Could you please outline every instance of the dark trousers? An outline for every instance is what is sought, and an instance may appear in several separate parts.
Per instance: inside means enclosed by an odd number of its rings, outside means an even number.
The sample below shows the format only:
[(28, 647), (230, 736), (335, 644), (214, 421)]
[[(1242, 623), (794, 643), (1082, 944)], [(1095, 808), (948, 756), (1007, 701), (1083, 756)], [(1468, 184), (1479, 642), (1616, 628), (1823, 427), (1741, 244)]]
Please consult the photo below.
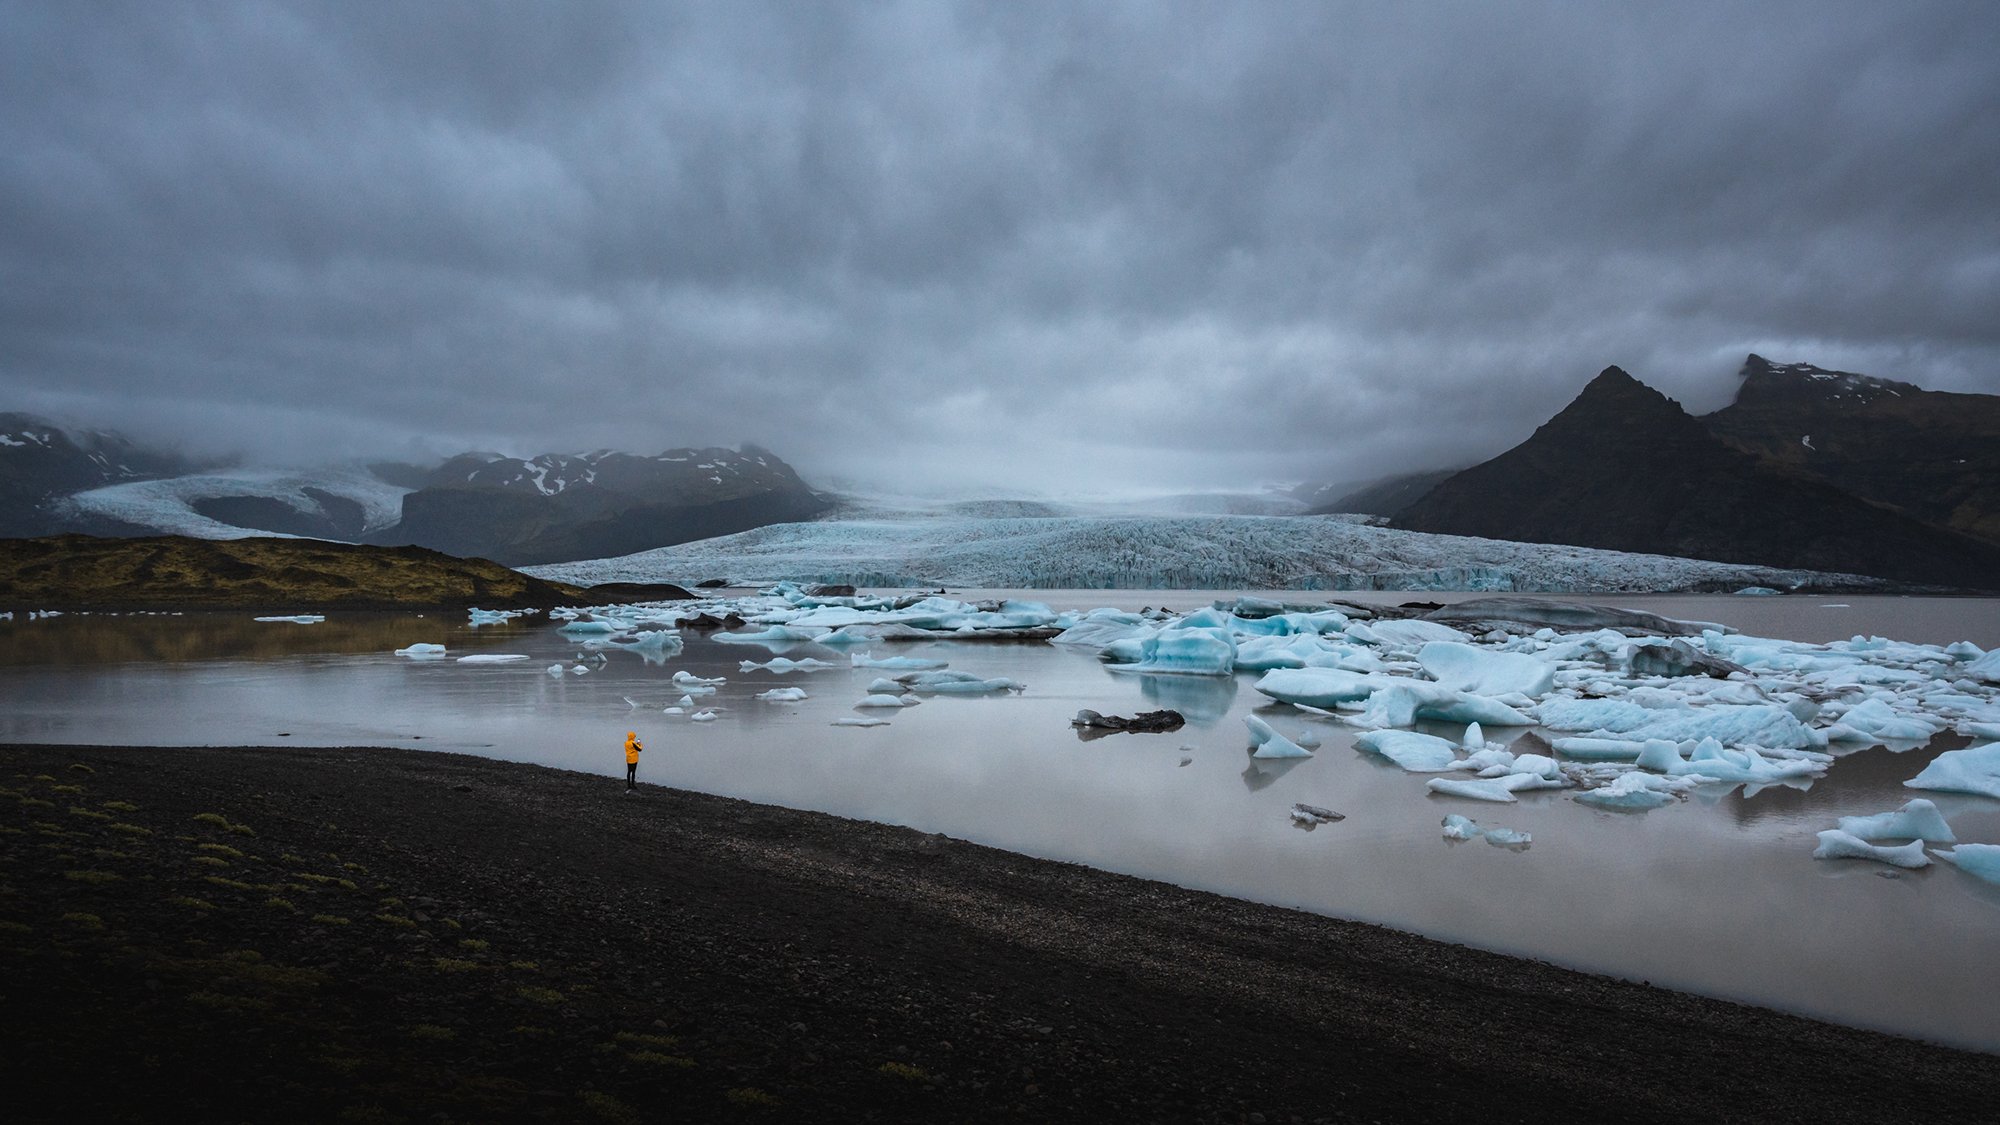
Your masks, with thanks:
[(627, 785), (628, 789), (636, 788), (636, 780), (637, 762), (628, 763), (627, 770)]

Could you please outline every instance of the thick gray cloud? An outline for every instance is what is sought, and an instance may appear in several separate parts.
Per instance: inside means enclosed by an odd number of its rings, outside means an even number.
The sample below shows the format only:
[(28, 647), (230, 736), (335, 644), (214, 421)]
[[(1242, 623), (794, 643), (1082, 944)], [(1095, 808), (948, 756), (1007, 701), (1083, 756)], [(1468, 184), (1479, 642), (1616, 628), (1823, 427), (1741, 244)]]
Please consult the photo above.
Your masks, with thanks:
[(1725, 404), (1745, 351), (1968, 391), (2000, 390), (2000, 8), (1990, 4), (776, 4), (0, 4), (0, 404), (272, 458), (763, 442), (809, 473), (922, 482), (1017, 479), (1034, 488), (1184, 487), (1465, 464), (1516, 443), (1612, 362), (1702, 411)]

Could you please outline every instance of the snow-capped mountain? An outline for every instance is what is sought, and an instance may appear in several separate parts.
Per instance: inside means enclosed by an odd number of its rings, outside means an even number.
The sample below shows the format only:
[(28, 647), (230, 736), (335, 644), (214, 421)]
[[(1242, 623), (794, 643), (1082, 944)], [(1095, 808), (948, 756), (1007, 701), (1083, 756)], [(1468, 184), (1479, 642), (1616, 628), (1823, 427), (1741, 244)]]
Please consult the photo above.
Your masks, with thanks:
[(66, 430), (44, 419), (21, 413), (0, 413), (0, 537), (34, 536), (67, 529), (60, 502), (76, 492), (119, 481), (142, 479), (188, 471), (190, 462), (176, 455), (143, 448), (114, 432)]
[(376, 542), (410, 542), (458, 555), (483, 557), (513, 565), (550, 562), (628, 552), (734, 532), (778, 521), (808, 519), (829, 506), (778, 456), (750, 444), (739, 449), (672, 449), (651, 458), (604, 450), (574, 455), (548, 454), (525, 459), (486, 454), (465, 454), (443, 464), (402, 500), (401, 522), (371, 537)]

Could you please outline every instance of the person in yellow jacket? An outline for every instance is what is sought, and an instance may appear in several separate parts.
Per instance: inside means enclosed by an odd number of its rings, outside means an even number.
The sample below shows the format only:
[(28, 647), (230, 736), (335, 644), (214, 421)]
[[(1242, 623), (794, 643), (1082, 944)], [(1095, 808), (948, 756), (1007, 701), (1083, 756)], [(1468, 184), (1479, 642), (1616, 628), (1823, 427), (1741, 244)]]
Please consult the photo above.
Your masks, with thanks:
[(640, 753), (644, 748), (636, 732), (628, 732), (625, 742), (625, 758), (627, 769), (627, 788), (628, 792), (636, 789), (636, 774)]

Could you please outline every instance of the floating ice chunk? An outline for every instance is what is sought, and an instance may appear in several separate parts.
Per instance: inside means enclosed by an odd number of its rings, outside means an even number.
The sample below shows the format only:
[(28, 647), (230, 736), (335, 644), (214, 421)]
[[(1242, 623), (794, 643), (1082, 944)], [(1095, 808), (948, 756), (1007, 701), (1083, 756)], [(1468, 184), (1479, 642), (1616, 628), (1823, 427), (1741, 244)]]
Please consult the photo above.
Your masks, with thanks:
[(1111, 609), (1098, 609), (1085, 614), (1083, 619), (1052, 639), (1051, 643), (1101, 649), (1113, 642), (1153, 632), (1158, 627), (1137, 614)]
[(513, 610), (486, 610), (472, 607), (468, 612), (470, 625), (474, 627), (485, 625), (502, 623), (515, 618), (531, 614), (536, 611), (531, 609)]
[(1125, 642), (1107, 647), (1101, 655), (1113, 661), (1106, 666), (1114, 671), (1156, 674), (1212, 675), (1225, 676), (1233, 673), (1236, 648), (1233, 637), (1223, 629), (1190, 627), (1165, 630), (1138, 641), (1136, 648), (1136, 661), (1125, 662), (1118, 659), (1133, 651)]
[(755, 698), (774, 703), (786, 703), (799, 702), (808, 698), (807, 692), (803, 688), (791, 687), (771, 689), (757, 694)]
[(746, 633), (716, 633), (710, 639), (717, 642), (743, 644), (761, 644), (769, 646), (787, 645), (813, 641), (828, 631), (824, 629), (802, 628), (783, 625), (772, 625), (761, 631)]
[(323, 615), (301, 614), (286, 616), (265, 616), (253, 618), (256, 622), (277, 623), (313, 624), (322, 622), (326, 619)]
[(903, 670), (918, 670), (941, 669), (948, 667), (948, 661), (902, 656), (882, 658), (872, 658), (866, 653), (855, 653), (850, 656), (851, 667), (862, 668)]
[(1681, 772), (1687, 764), (1677, 743), (1663, 739), (1655, 739), (1644, 742), (1635, 764), (1640, 768), (1670, 775)]
[(1252, 756), (1259, 758), (1307, 758), (1312, 756), (1310, 752), (1278, 734), (1268, 723), (1254, 715), (1245, 715), (1244, 720), (1254, 750)]
[(570, 668), (569, 672), (574, 675), (586, 675), (591, 670), (583, 665), (579, 664)]
[(675, 683), (681, 685), (698, 685), (713, 686), (727, 683), (726, 677), (705, 678), (697, 676), (685, 670), (680, 670), (675, 672), (672, 678)]
[(511, 663), (529, 660), (531, 657), (525, 654), (475, 654), (457, 658), (457, 662), (463, 664), (494, 664)]
[(676, 702), (676, 706), (683, 709), (690, 708), (694, 705), (692, 696), (689, 694), (683, 694)]
[(1777, 596), (1781, 592), (1772, 588), (1760, 586), (1746, 586), (1734, 592), (1738, 596)]
[(1983, 739), (2000, 740), (2000, 723), (1978, 722), (1967, 722), (1960, 727), (1960, 732), (1972, 738)]
[(2000, 798), (2000, 742), (1975, 745), (1941, 753), (1914, 778), (1903, 782), (1906, 787), (1944, 791), (1965, 792)]
[(1984, 655), (1984, 651), (1978, 645), (1965, 641), (1959, 641), (1945, 647), (1943, 651), (1945, 656), (1956, 661), (1972, 661)]
[(686, 709), (678, 705), (670, 705), (663, 709), (663, 714), (676, 715), (684, 714)]
[(1467, 726), (1460, 744), (1462, 748), (1472, 752), (1485, 748), (1486, 744), (1482, 728), (1478, 722), (1472, 722)]
[(1385, 684), (1382, 678), (1333, 668), (1314, 667), (1297, 669), (1279, 669), (1268, 672), (1255, 683), (1255, 690), (1280, 701), (1330, 710), (1338, 703), (1364, 700)]
[(433, 660), (446, 658), (447, 650), (445, 645), (430, 643), (417, 643), (404, 648), (396, 650), (393, 654), (416, 660)]
[(890, 725), (889, 720), (879, 718), (855, 716), (838, 718), (831, 721), (830, 725), (834, 726), (855, 727), (873, 727)]
[(1633, 761), (1646, 751), (1646, 744), (1630, 739), (1555, 739), (1548, 744), (1560, 755), (1584, 761), (1599, 761), (1603, 763), (1613, 763)]
[(1328, 654), (1328, 648), (1317, 636), (1308, 634), (1278, 636), (1257, 636), (1238, 638), (1234, 667), (1240, 671), (1259, 671), (1277, 669), (1295, 669), (1307, 667)]
[(1532, 843), (1532, 836), (1528, 832), (1499, 827), (1491, 827), (1480, 829), (1490, 845), (1518, 850), (1524, 849)]
[(1344, 631), (1347, 636), (1363, 642), (1391, 648), (1414, 649), (1431, 642), (1467, 642), (1471, 639), (1469, 634), (1439, 623), (1415, 619), (1379, 621), (1364, 625), (1357, 623), (1349, 625)]
[(1527, 716), (1501, 702), (1422, 681), (1398, 681), (1379, 688), (1369, 696), (1366, 707), (1347, 721), (1364, 728), (1407, 727), (1419, 718), (1497, 726), (1525, 726), (1534, 724)]
[(870, 694), (901, 694), (904, 690), (904, 685), (895, 680), (887, 678), (876, 678), (868, 684), (865, 690)]
[(1936, 850), (1932, 854), (1987, 882), (2000, 883), (2000, 845), (1968, 843), (1953, 848)]
[(1457, 840), (1471, 840), (1482, 834), (1475, 822), (1459, 814), (1448, 814), (1441, 822), (1443, 835), (1446, 839)]
[(1849, 833), (1836, 829), (1818, 832), (1819, 845), (1813, 852), (1814, 859), (1830, 859), (1853, 858), (1873, 860), (1904, 868), (1921, 868), (1929, 864), (1922, 842), (1914, 840), (1907, 844), (1898, 846), (1875, 845)]
[(761, 663), (748, 661), (739, 661), (739, 669), (745, 672), (762, 669), (778, 674), (783, 674), (795, 671), (814, 671), (835, 668), (839, 665), (813, 658), (794, 660), (782, 656)]
[(623, 631), (627, 626), (620, 621), (591, 617), (571, 620), (559, 627), (558, 632), (573, 635), (613, 634)]
[(1512, 791), (1498, 781), (1433, 778), (1427, 782), (1427, 788), (1434, 793), (1492, 802), (1512, 803), (1517, 800)]
[(968, 673), (953, 671), (927, 671), (897, 677), (911, 691), (929, 694), (986, 694), (1002, 692), (1025, 692), (1025, 684), (1006, 678), (982, 678)]
[(548, 666), (545, 670), (547, 674), (553, 677), (559, 677), (564, 674), (564, 666), (559, 663), (555, 663)]
[(1839, 818), (1838, 830), (1866, 840), (1874, 840), (1887, 838), (1923, 840), (1928, 843), (1956, 843), (1955, 836), (1934, 803), (1926, 799), (1918, 798), (1909, 801), (1899, 810), (1866, 816), (1850, 816)]
[(1454, 769), (1458, 766), (1454, 745), (1446, 739), (1413, 731), (1391, 730), (1374, 730), (1357, 738), (1354, 744), (1357, 749), (1378, 754), (1410, 772), (1442, 772)]
[(1500, 747), (1486, 746), (1472, 752), (1458, 763), (1460, 767), (1478, 772), (1483, 776), (1499, 776), (1512, 772), (1515, 756), (1512, 752)]
[(1293, 740), (1296, 744), (1310, 750), (1315, 750), (1320, 747), (1321, 743), (1319, 735), (1311, 729), (1301, 729), (1301, 731)]
[(899, 708), (915, 705), (916, 700), (897, 695), (882, 693), (880, 694), (870, 694), (854, 705), (856, 709), (865, 708)]
[(2000, 683), (2000, 647), (1968, 662), (1960, 669), (1960, 673), (1969, 678), (1990, 683)]
[(815, 642), (824, 646), (841, 647), (851, 645), (871, 643), (878, 638), (875, 631), (855, 625), (850, 625), (836, 630), (831, 633), (818, 637)]
[(1672, 796), (1653, 785), (1657, 779), (1643, 772), (1634, 771), (1621, 774), (1608, 785), (1578, 793), (1575, 800), (1602, 808), (1641, 811), (1660, 807), (1672, 802)]
[(1433, 641), (1422, 646), (1417, 655), (1418, 663), (1442, 686), (1459, 691), (1488, 696), (1516, 693), (1531, 697), (1542, 696), (1552, 689), (1556, 670), (1553, 664), (1526, 654), (1492, 651), (1453, 641)]
[(708, 722), (713, 721), (718, 718), (717, 711), (704, 709), (696, 712), (690, 715), (690, 720), (694, 722)]
[(1937, 733), (1937, 726), (1920, 717), (1900, 715), (1880, 698), (1871, 698), (1849, 709), (1825, 734), (1830, 742), (1877, 742), (1887, 740), (1927, 740)]

